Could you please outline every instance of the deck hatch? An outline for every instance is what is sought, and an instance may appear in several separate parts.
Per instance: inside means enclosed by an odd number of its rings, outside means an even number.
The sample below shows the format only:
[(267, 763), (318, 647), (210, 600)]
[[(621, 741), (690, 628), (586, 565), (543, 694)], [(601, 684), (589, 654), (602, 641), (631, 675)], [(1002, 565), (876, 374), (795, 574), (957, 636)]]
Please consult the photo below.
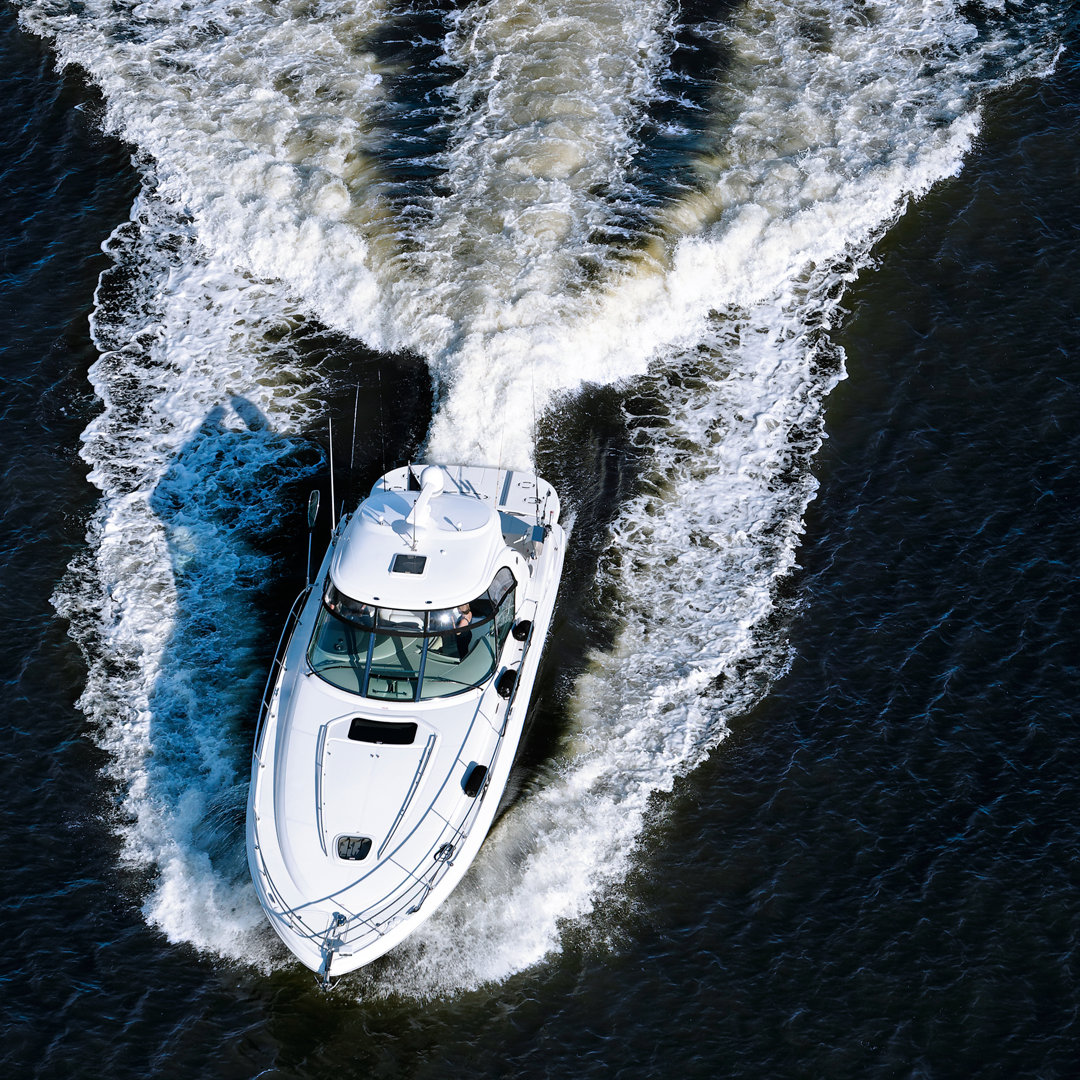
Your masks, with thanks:
[(396, 553), (392, 562), (391, 572), (399, 574), (422, 575), (427, 561), (427, 556), (412, 554)]
[(372, 841), (369, 837), (351, 836), (340, 836), (337, 841), (337, 853), (341, 859), (351, 861), (360, 861), (366, 858), (372, 848)]
[(350, 740), (361, 742), (394, 745), (410, 745), (414, 742), (417, 731), (417, 723), (404, 721), (396, 722), (373, 720), (355, 716), (351, 722), (348, 736)]

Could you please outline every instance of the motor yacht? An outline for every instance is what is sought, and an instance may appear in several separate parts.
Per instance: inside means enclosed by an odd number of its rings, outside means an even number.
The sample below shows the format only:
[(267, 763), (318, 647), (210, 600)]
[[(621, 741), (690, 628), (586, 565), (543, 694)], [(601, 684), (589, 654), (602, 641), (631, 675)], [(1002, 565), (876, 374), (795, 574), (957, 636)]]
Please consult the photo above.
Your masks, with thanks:
[(337, 523), (321, 567), (297, 600), (282, 635), (261, 707), (253, 757), (247, 816), (247, 854), (255, 888), (270, 923), (289, 949), (326, 983), (385, 954), (430, 917), (463, 877), (494, 821), (520, 739), (545, 639), (550, 625), (565, 552), (559, 500), (551, 485), (530, 472), (480, 467), (427, 465), (402, 467), (381, 477), (357, 509)]

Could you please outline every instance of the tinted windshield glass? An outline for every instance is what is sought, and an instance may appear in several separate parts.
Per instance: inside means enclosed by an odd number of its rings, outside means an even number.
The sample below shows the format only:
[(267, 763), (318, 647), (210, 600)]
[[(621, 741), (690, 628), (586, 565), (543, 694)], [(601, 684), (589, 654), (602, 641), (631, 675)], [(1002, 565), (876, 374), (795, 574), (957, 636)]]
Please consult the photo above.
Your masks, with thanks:
[(315, 672), (334, 685), (349, 692), (386, 700), (424, 700), (457, 694), (481, 684), (493, 675), (513, 617), (514, 577), (505, 567), (499, 571), (490, 588), (476, 600), (451, 608), (424, 611), (375, 607), (347, 597), (328, 581), (308, 653), (309, 661)]
[(355, 623), (362, 626), (370, 627), (374, 624), (375, 608), (371, 605), (365, 604), (355, 600), (343, 594), (332, 585), (328, 579), (323, 598), (324, 606), (345, 621)]
[(337, 687), (358, 694), (363, 693), (370, 641), (372, 632), (343, 619), (324, 606), (319, 616), (308, 651), (308, 659), (315, 672)]

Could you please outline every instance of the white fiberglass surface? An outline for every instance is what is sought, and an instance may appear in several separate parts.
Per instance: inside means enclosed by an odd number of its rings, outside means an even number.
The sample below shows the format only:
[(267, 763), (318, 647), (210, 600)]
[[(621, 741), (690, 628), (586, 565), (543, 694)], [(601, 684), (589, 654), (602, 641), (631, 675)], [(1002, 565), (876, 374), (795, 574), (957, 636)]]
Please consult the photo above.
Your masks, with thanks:
[[(407, 746), (388, 746), (357, 742), (346, 738), (327, 738), (322, 761), (322, 791), (324, 795), (322, 826), (336, 887), (356, 879), (357, 873), (368, 869), (367, 861), (357, 866), (343, 865), (334, 858), (337, 852), (336, 840), (339, 835), (360, 835), (372, 838), (376, 855), (388, 837), (427, 753), (426, 740)], [(308, 850), (307, 857), (310, 862), (324, 862), (321, 850)]]
[(82, 452), (102, 496), (86, 545), (55, 597), (89, 659), (82, 704), (109, 759), (125, 860), (152, 873), (144, 916), (172, 940), (264, 966), (282, 963), (246, 876), (241, 830), (251, 711), (264, 677), (251, 643), (272, 634), (253, 601), (274, 569), (262, 541), (286, 527), (277, 517), (283, 491), (320, 465), (307, 437), (324, 405), (325, 373), (304, 362), (300, 342), (312, 318), (380, 350), (407, 350), (426, 361), (437, 397), (426, 449), (431, 459), (529, 468), (534, 424), (585, 386), (630, 380), (659, 404), (634, 430), (647, 466), (642, 491), (617, 508), (589, 604), (610, 597), (618, 630), (568, 692), (566, 743), (504, 816), (453, 900), (372, 974), (365, 992), (432, 994), (504, 978), (560, 947), (563, 926), (600, 927), (598, 901), (625, 880), (651, 801), (724, 739), (729, 717), (756, 701), (786, 666), (787, 644), (773, 624), (779, 582), (794, 565), (828, 393), (845, 370), (830, 334), (849, 282), (872, 263), (871, 247), (911, 200), (958, 171), (980, 128), (982, 103), (991, 90), (1049, 69), (1056, 55), (1051, 7), (947, 0), (720, 0), (685, 11), (661, 0), (505, 0), (426, 11), (438, 28), (414, 44), (421, 71), (379, 29), (420, 16), (396, 3), (85, 2), (76, 8), (23, 0), (21, 20), (102, 88), (106, 127), (135, 146), (145, 189), (107, 247), (116, 265), (102, 277), (92, 326), (101, 357), (90, 373), (103, 409), (85, 431)]

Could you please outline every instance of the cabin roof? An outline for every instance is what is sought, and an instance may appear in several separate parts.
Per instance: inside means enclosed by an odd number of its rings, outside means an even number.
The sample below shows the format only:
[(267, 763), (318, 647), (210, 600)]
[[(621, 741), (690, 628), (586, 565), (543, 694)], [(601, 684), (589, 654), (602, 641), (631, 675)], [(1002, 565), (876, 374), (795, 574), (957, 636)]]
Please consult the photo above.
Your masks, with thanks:
[(499, 515), (491, 505), (475, 497), (455, 492), (390, 490), (377, 486), (349, 520), (335, 551), (329, 574), (339, 590), (355, 600), (379, 606), (417, 610), (447, 608), (474, 599), (487, 589), (498, 566), (506, 560), (507, 548), (502, 535)]

